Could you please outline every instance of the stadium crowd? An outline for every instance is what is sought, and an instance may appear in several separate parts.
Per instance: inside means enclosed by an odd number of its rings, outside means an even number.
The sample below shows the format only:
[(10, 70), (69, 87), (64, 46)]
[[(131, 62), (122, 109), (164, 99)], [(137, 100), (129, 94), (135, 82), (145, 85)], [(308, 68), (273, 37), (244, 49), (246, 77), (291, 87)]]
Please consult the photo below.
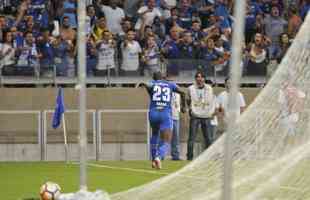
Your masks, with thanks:
[[(112, 76), (149, 76), (156, 71), (166, 72), (168, 76), (192, 77), (198, 69), (202, 70), (208, 75), (213, 75), (214, 73), (227, 74), (231, 51), (231, 41), (233, 20), (232, 13), (234, 0), (126, 0), (122, 1), (114, 0), (86, 0), (87, 6), (86, 32), (87, 36), (87, 76), (104, 76), (108, 74)], [(57, 76), (76, 77), (77, 49), (77, 0), (0, 0), (0, 68), (3, 75), (24, 75), (50, 77), (56, 72)], [(243, 60), (243, 71), (246, 75), (265, 76), (270, 62), (279, 63), (290, 45), (310, 8), (310, 0), (247, 0), (246, 21)]]

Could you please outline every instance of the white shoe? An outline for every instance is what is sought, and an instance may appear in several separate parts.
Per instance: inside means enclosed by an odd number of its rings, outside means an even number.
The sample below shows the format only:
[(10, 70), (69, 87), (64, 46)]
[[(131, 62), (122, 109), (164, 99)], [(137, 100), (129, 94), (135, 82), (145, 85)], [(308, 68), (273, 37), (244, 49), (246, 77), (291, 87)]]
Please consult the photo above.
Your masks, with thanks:
[(152, 168), (154, 163), (154, 168), (157, 169), (161, 169), (162, 168), (161, 163), (161, 161), (159, 157), (157, 157), (153, 160), (152, 164)]

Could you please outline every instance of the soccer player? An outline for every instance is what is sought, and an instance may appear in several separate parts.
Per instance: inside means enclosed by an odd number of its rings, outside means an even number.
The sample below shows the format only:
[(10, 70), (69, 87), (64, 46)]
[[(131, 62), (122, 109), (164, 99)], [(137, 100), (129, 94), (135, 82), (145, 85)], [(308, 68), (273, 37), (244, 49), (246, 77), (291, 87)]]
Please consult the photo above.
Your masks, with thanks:
[[(144, 86), (147, 90), (150, 96), (149, 117), (150, 123), (152, 130), (151, 145), (152, 163), (152, 167), (157, 169), (161, 169), (161, 161), (166, 155), (170, 145), (171, 141), (173, 125), (172, 112), (171, 104), (172, 98), (172, 93), (175, 92), (181, 95), (182, 108), (182, 112), (185, 112), (185, 93), (179, 89), (179, 88), (175, 83), (169, 82), (165, 80), (160, 72), (155, 72), (153, 75), (153, 80), (148, 84), (141, 83), (141, 86)], [(162, 137), (159, 142), (159, 136)]]

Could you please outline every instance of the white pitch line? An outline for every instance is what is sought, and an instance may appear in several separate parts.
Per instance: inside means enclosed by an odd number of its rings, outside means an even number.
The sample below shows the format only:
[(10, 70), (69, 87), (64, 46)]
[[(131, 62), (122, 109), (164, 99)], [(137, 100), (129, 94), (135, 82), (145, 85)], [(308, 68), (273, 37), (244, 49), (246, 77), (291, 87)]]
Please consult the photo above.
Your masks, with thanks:
[[(145, 173), (161, 175), (170, 175), (176, 172), (171, 172), (171, 173), (155, 171), (151, 170), (139, 169), (129, 168), (119, 167), (104, 165), (98, 164), (88, 163), (88, 166), (103, 168), (118, 170), (130, 171), (132, 172)], [(176, 176), (180, 176), (181, 177), (193, 179), (200, 180), (206, 180), (206, 178), (197, 177), (193, 176), (177, 174)]]
[(171, 173), (167, 173), (150, 170), (141, 169), (127, 168), (123, 167), (119, 167), (104, 165), (95, 164), (89, 163), (88, 165), (90, 166), (102, 168), (112, 169), (119, 170), (129, 171), (133, 172), (144, 173), (154, 174), (163, 175), (167, 175)]

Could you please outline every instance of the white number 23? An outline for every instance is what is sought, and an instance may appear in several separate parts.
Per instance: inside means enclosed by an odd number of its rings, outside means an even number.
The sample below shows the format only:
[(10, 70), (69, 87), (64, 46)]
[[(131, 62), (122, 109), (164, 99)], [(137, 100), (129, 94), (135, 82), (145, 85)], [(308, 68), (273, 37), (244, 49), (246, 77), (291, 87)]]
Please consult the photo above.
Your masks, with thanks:
[(154, 91), (152, 98), (153, 101), (159, 101), (170, 102), (171, 96), (171, 89), (168, 87), (161, 87), (157, 85), (155, 85), (153, 89), (153, 93)]

